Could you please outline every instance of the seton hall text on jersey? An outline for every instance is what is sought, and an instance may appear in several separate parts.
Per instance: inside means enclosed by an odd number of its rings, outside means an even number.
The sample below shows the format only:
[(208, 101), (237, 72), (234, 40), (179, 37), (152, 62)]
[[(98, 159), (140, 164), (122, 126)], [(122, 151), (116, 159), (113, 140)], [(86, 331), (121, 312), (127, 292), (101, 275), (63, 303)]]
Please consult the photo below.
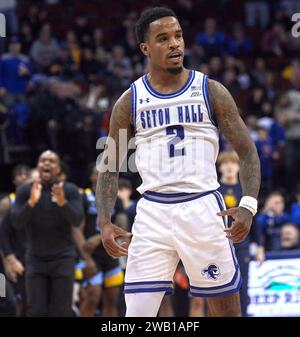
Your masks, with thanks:
[(151, 128), (159, 126), (167, 125), (171, 123), (195, 123), (203, 121), (203, 114), (201, 111), (201, 105), (199, 104), (195, 105), (191, 104), (190, 105), (178, 106), (147, 110), (140, 112), (140, 117), (142, 128)]

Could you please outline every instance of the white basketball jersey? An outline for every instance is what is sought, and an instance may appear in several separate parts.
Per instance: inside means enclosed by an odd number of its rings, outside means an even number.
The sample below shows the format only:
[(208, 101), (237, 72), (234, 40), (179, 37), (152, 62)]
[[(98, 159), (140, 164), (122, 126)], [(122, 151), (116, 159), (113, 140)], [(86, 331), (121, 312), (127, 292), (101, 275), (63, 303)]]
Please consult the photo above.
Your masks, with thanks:
[(161, 94), (151, 87), (146, 74), (131, 84), (132, 102), (132, 123), (136, 133), (135, 137), (136, 151), (136, 165), (143, 182), (137, 189), (142, 195), (145, 191), (151, 191), (165, 193), (176, 193), (180, 192), (189, 193), (207, 192), (219, 188), (215, 164), (219, 150), (219, 133), (209, 103), (207, 77), (201, 72), (190, 70), (188, 82), (178, 91), (171, 94)]

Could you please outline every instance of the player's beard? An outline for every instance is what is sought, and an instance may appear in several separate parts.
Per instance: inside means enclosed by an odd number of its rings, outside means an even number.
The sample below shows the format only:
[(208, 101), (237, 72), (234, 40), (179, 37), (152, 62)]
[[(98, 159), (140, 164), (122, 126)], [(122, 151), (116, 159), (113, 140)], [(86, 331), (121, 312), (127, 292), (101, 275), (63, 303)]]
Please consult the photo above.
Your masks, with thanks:
[(183, 70), (183, 66), (179, 66), (181, 67), (174, 67), (165, 69), (170, 73), (175, 75), (180, 74)]

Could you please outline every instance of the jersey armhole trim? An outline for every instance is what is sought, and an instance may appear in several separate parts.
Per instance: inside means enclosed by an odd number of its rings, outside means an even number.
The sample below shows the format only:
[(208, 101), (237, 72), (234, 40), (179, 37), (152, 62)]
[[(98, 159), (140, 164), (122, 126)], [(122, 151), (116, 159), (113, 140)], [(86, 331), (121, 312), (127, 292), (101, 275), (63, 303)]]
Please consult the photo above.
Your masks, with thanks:
[(203, 91), (203, 95), (205, 103), (208, 113), (209, 118), (213, 125), (217, 127), (218, 126), (214, 115), (213, 112), (211, 102), (209, 98), (208, 89), (208, 79), (207, 75), (204, 75), (203, 78), (203, 85), (202, 83)]
[(131, 123), (135, 131), (136, 125), (136, 105), (137, 93), (135, 83), (133, 83), (130, 85), (131, 91), (131, 96), (132, 100), (131, 105), (132, 106), (131, 113)]

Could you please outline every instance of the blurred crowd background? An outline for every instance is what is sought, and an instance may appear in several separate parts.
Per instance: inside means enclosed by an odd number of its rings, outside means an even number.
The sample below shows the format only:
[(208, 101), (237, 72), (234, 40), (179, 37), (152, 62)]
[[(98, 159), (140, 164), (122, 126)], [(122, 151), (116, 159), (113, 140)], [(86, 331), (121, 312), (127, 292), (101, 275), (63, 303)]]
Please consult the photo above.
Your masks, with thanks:
[[(119, 95), (129, 87), (130, 83), (147, 71), (145, 60), (136, 44), (134, 26), (141, 11), (147, 6), (164, 5), (171, 7), (177, 14), (183, 29), (186, 46), (185, 66), (203, 72), (213, 79), (222, 82), (230, 91), (257, 147), (261, 163), (262, 185), (259, 201), (259, 212), (254, 223), (255, 243), (265, 251), (284, 249), (282, 229), (287, 224), (291, 227), (285, 235), (292, 238), (286, 248), (299, 248), (300, 199), (300, 39), (292, 36), (292, 14), (300, 11), (300, 2), (296, 0), (217, 0), (213, 1), (191, 0), (140, 1), (62, 0), (0, 0), (0, 12), (5, 14), (7, 19), (7, 38), (0, 38), (0, 167), (1, 171), (0, 188), (0, 199), (14, 191), (13, 167), (22, 163), (34, 168), (41, 152), (49, 148), (59, 154), (67, 179), (84, 188), (90, 184), (87, 166), (97, 158), (96, 144), (97, 138), (108, 135), (109, 121), (112, 107)], [(141, 183), (137, 174), (124, 173), (128, 188), (124, 203), (129, 207), (139, 196), (134, 189)], [(230, 145), (221, 136), (220, 151), (231, 151)], [(177, 275), (180, 284), (184, 284), (184, 279)], [(237, 163), (230, 156), (227, 161)], [(135, 218), (131, 212), (127, 217)], [(261, 253), (259, 259), (264, 260)]]

